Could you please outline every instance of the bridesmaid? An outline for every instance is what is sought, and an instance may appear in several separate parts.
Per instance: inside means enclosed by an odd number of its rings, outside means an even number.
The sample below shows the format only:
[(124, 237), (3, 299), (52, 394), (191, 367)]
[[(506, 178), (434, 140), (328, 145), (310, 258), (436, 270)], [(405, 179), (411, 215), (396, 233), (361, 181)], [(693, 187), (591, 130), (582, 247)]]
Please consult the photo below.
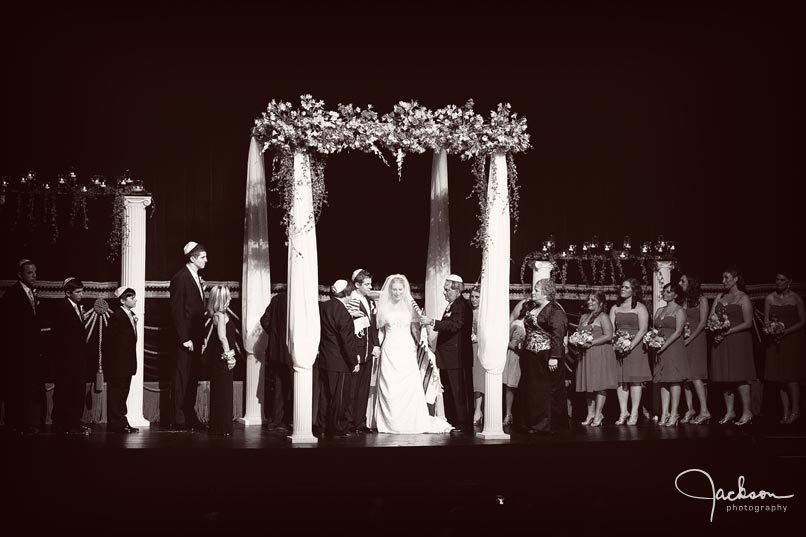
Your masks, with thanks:
[(606, 400), (606, 390), (618, 388), (618, 363), (611, 343), (613, 334), (613, 327), (609, 317), (605, 312), (606, 306), (606, 296), (601, 290), (590, 294), (587, 301), (588, 312), (581, 316), (579, 326), (579, 331), (586, 331), (593, 335), (594, 340), (583, 348), (576, 372), (576, 391), (586, 393), (588, 416), (581, 424), (596, 427), (601, 426), (603, 418), (602, 410)]
[(664, 337), (665, 341), (657, 352), (657, 362), (654, 373), (654, 382), (660, 384), (661, 396), (662, 415), (658, 424), (662, 426), (677, 426), (679, 419), (678, 411), (681, 389), (681, 383), (690, 378), (689, 364), (682, 335), (686, 321), (686, 314), (683, 308), (684, 296), (682, 288), (678, 284), (670, 283), (664, 286), (662, 292), (666, 305), (658, 309), (654, 318), (654, 325)]
[(533, 309), (537, 305), (531, 300), (526, 300), (520, 306), (519, 318), (511, 322), (510, 329), (510, 336), (506, 360), (502, 376), (502, 381), (505, 386), (505, 397), (506, 413), (503, 421), (503, 425), (512, 425), (513, 421), (512, 410), (516, 390), (518, 387), (521, 375), (521, 371), (519, 362), (525, 336), (525, 331), (523, 319), (527, 312)]
[(473, 368), (472, 373), (473, 381), (474, 403), (474, 414), (473, 419), (474, 425), (481, 425), (483, 418), (483, 410), (485, 375), (486, 371), (481, 364), (478, 355), (478, 340), (477, 336), (480, 296), (480, 288), (477, 286), (470, 291), (470, 301), (473, 313), (472, 331), (471, 336), (473, 355)]
[[(703, 296), (698, 279), (688, 274), (683, 274), (680, 279), (679, 284), (685, 294), (686, 299), (684, 305), (689, 332), (688, 337), (684, 337), (684, 343), (689, 364), (690, 380), (684, 384), (684, 390), (687, 412), (680, 422), (707, 425), (711, 418), (707, 403), (707, 387), (705, 383), (708, 379), (707, 342), (705, 328), (709, 311), (707, 299)], [(699, 414), (694, 410), (692, 386), (699, 402)]]
[(206, 364), (210, 364), (210, 391), (209, 434), (229, 436), (233, 433), (233, 375), (232, 370), (236, 363), (234, 356), (236, 333), (227, 313), (231, 298), (229, 289), (225, 286), (217, 285), (211, 289), (207, 307), (208, 314), (212, 320), (213, 327), (207, 346), (204, 352)]
[[(632, 340), (630, 351), (624, 355), (618, 356), (620, 365), (617, 393), (620, 409), (620, 416), (615, 425), (627, 424), (632, 425), (637, 424), (642, 395), (643, 383), (651, 380), (652, 376), (646, 352), (643, 347), (642, 340), (648, 329), (649, 316), (646, 308), (642, 302), (642, 289), (640, 284), (634, 277), (623, 281), (619, 291), (619, 303), (613, 306), (610, 311), (610, 319), (616, 330), (623, 329), (630, 333)], [(632, 400), (632, 413), (628, 413), (628, 399)]]
[(711, 308), (711, 314), (726, 314), (730, 322), (730, 326), (726, 331), (716, 334), (713, 339), (711, 377), (712, 381), (722, 383), (726, 412), (719, 424), (728, 424), (736, 420), (735, 405), (735, 391), (738, 391), (742, 404), (742, 414), (736, 425), (742, 426), (752, 422), (753, 416), (751, 407), (750, 382), (756, 380), (751, 329), (753, 320), (753, 307), (750, 299), (744, 291), (744, 281), (738, 270), (730, 267), (723, 273), (722, 280), (725, 291), (717, 296)]
[(775, 321), (783, 323), (785, 327), (782, 336), (779, 340), (768, 343), (766, 353), (765, 379), (779, 384), (779, 390), (783, 413), (780, 424), (793, 424), (799, 417), (799, 384), (806, 383), (806, 368), (803, 362), (806, 357), (806, 341), (803, 330), (806, 319), (804, 312), (804, 303), (800, 296), (791, 290), (791, 276), (779, 272), (776, 276), (776, 290), (765, 298), (764, 309), (764, 323)]

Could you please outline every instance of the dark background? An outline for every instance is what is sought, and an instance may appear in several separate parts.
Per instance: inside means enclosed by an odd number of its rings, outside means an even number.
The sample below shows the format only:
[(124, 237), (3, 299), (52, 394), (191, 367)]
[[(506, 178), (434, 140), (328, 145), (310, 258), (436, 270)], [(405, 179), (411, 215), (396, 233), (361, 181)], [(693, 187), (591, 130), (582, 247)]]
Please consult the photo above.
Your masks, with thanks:
[[(791, 267), (801, 247), (800, 148), (802, 144), (802, 7), (648, 5), (637, 2), (601, 2), (591, 9), (558, 2), (496, 2), (480, 9), (461, 2), (417, 2), (383, 5), (358, 2), (341, 5), (311, 2), (257, 3), (230, 2), (214, 9), (200, 3), (11, 7), (2, 7), (2, 134), (0, 174), (17, 177), (31, 169), (49, 179), (73, 166), (85, 178), (98, 172), (112, 179), (129, 167), (154, 195), (156, 208), (148, 224), (147, 280), (168, 280), (181, 263), (181, 247), (188, 239), (204, 243), (210, 251), (206, 279), (240, 280), (246, 164), (251, 125), (271, 98), (296, 101), (301, 93), (311, 93), (331, 107), (346, 101), (388, 112), (396, 101), (416, 99), (432, 109), (474, 97), (477, 111), (486, 112), (503, 100), (528, 117), (533, 149), (516, 157), (521, 183), (520, 226), (512, 241), (512, 282), (518, 281), (522, 259), (552, 233), (561, 245), (597, 236), (620, 243), (624, 233), (632, 236), (634, 246), (661, 234), (676, 242), (683, 267), (714, 283), (727, 263), (739, 263), (751, 282), (770, 282), (781, 265), (802, 281), (801, 267)], [(361, 265), (380, 279), (390, 272), (405, 272), (415, 283), (425, 280), (431, 155), (407, 156), (402, 181), (376, 158), (362, 154), (331, 156), (325, 176), (330, 199), (318, 224), (320, 282), (330, 282)], [(117, 280), (120, 263), (107, 263), (108, 201), (91, 205), (90, 231), (62, 229), (60, 240), (51, 245), (46, 230), (11, 226), (17, 210), (10, 202), (1, 209), (0, 278), (13, 278), (17, 258), (37, 259), (40, 279), (60, 279), (73, 274), (85, 280)], [(471, 282), (479, 276), (481, 252), (470, 245), (478, 223), (469, 163), (450, 158), (452, 268)], [(272, 281), (286, 282), (286, 255), (280, 209), (269, 211)]]

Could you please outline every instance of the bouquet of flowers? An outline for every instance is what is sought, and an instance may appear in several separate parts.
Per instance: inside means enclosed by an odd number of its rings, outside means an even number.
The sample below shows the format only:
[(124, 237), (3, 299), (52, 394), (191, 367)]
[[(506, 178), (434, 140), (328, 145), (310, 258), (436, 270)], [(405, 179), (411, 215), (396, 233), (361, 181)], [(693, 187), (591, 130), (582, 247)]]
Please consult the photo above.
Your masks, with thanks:
[(657, 328), (652, 328), (647, 332), (643, 338), (643, 343), (649, 347), (657, 350), (661, 348), (665, 342), (665, 338), (660, 332)]
[(706, 326), (706, 329), (715, 333), (714, 341), (718, 345), (725, 337), (724, 332), (730, 328), (730, 323), (726, 313), (722, 310), (718, 310), (709, 316)]
[(618, 329), (615, 333), (613, 337), (613, 344), (615, 352), (622, 355), (627, 354), (631, 350), (632, 342), (632, 337), (628, 331), (622, 329)]
[(772, 339), (777, 342), (781, 340), (785, 329), (785, 325), (781, 322), (776, 320), (772, 320), (765, 323), (763, 329), (764, 334)]
[(683, 335), (684, 339), (689, 339), (691, 336), (691, 330), (690, 323), (686, 322), (684, 326)]
[(569, 343), (575, 346), (583, 348), (590, 346), (592, 343), (594, 338), (592, 333), (588, 331), (584, 331), (576, 330), (569, 338)]
[(532, 331), (528, 334), (525, 347), (528, 350), (535, 353), (551, 349), (550, 348), (550, 336), (544, 331), (539, 329)]
[(232, 370), (236, 364), (235, 353), (234, 349), (230, 350), (222, 353), (221, 359), (226, 361), (228, 369)]

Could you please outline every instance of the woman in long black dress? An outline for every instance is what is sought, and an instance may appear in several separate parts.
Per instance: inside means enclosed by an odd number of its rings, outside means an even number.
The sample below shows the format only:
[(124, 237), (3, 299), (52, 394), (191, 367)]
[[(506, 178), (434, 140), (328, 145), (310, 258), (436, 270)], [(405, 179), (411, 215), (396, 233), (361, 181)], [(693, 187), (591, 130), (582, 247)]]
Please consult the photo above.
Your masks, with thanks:
[(526, 335), (520, 362), (522, 372), (519, 387), (519, 395), (522, 399), (523, 419), (527, 433), (552, 434), (567, 426), (567, 413), (564, 382), (564, 340), (567, 329), (567, 318), (565, 312), (554, 300), (556, 291), (554, 283), (548, 279), (541, 279), (535, 283), (533, 296), (536, 304), (524, 317), (524, 324)]
[(230, 436), (233, 431), (233, 375), (232, 370), (236, 363), (235, 357), (236, 333), (227, 313), (231, 298), (229, 289), (225, 286), (216, 285), (211, 289), (207, 307), (213, 325), (211, 334), (204, 353), (204, 358), (210, 369), (210, 391), (209, 434)]

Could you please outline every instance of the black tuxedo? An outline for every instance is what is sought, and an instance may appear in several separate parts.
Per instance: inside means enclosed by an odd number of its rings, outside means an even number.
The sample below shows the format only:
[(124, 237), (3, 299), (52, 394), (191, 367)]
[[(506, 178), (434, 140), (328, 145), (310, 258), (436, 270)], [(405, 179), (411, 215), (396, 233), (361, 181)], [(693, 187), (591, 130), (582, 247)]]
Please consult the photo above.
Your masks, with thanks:
[(266, 393), (272, 394), (271, 399), (271, 408), (267, 409), (268, 427), (288, 426), (292, 418), (291, 413), (293, 390), (292, 360), (286, 339), (287, 325), (287, 293), (279, 293), (272, 298), (260, 321), (261, 325), (268, 335), (267, 358), (266, 362), (268, 370), (266, 377), (267, 387)]
[(473, 426), (470, 422), (472, 415), (472, 378), (473, 356), (471, 339), (473, 319), (472, 309), (468, 301), (461, 295), (447, 307), (441, 320), (434, 320), (434, 330), (438, 332), (436, 347), (436, 362), (444, 389), (444, 406), (448, 421), (456, 427), (463, 427), (469, 430)]
[[(170, 284), (170, 296), (171, 312), (176, 338), (176, 358), (172, 388), (173, 412), (174, 410), (173, 422), (178, 425), (196, 425), (199, 421), (195, 413), (196, 394), (201, 370), (201, 349), (204, 338), (205, 311), (203, 298), (199, 287), (187, 266), (183, 266), (172, 278)], [(182, 344), (187, 341), (193, 342), (193, 351), (188, 351)]]
[(104, 333), (103, 350), (103, 367), (107, 389), (107, 430), (114, 431), (120, 431), (129, 424), (126, 418), (127, 410), (126, 401), (128, 397), (132, 377), (136, 372), (137, 365), (136, 350), (136, 330), (131, 321), (128, 313), (124, 311), (123, 306), (116, 306), (113, 310)]
[(22, 429), (28, 426), (40, 426), (44, 422), (45, 400), (44, 373), (44, 362), (41, 355), (40, 304), (34, 310), (22, 284), (19, 280), (7, 290), (3, 297), (0, 309), (4, 333), (2, 338), (3, 352), (3, 373), (6, 399), (5, 422), (7, 426)]
[(322, 304), (320, 310), (321, 333), (318, 362), (322, 371), (319, 376), (323, 377), (324, 407), (320, 412), (325, 411), (327, 431), (332, 434), (342, 434), (348, 431), (352, 412), (351, 395), (351, 372), (359, 362), (359, 351), (357, 347), (352, 318), (345, 306), (339, 299), (333, 298)]
[(367, 428), (366, 413), (370, 389), (372, 371), (374, 362), (372, 354), (373, 348), (380, 345), (376, 319), (377, 309), (375, 303), (370, 297), (366, 297), (369, 310), (365, 307), (363, 302), (359, 298), (359, 308), (369, 321), (369, 326), (356, 336), (360, 360), (360, 368), (358, 372), (352, 374), (352, 386), (351, 395), (353, 403), (351, 425), (356, 428)]
[(52, 312), (51, 335), (55, 360), (55, 384), (53, 402), (52, 420), (55, 428), (62, 430), (76, 429), (81, 427), (84, 408), (84, 400), (86, 392), (86, 335), (82, 317), (80, 317), (73, 302), (67, 297), (57, 301)]

